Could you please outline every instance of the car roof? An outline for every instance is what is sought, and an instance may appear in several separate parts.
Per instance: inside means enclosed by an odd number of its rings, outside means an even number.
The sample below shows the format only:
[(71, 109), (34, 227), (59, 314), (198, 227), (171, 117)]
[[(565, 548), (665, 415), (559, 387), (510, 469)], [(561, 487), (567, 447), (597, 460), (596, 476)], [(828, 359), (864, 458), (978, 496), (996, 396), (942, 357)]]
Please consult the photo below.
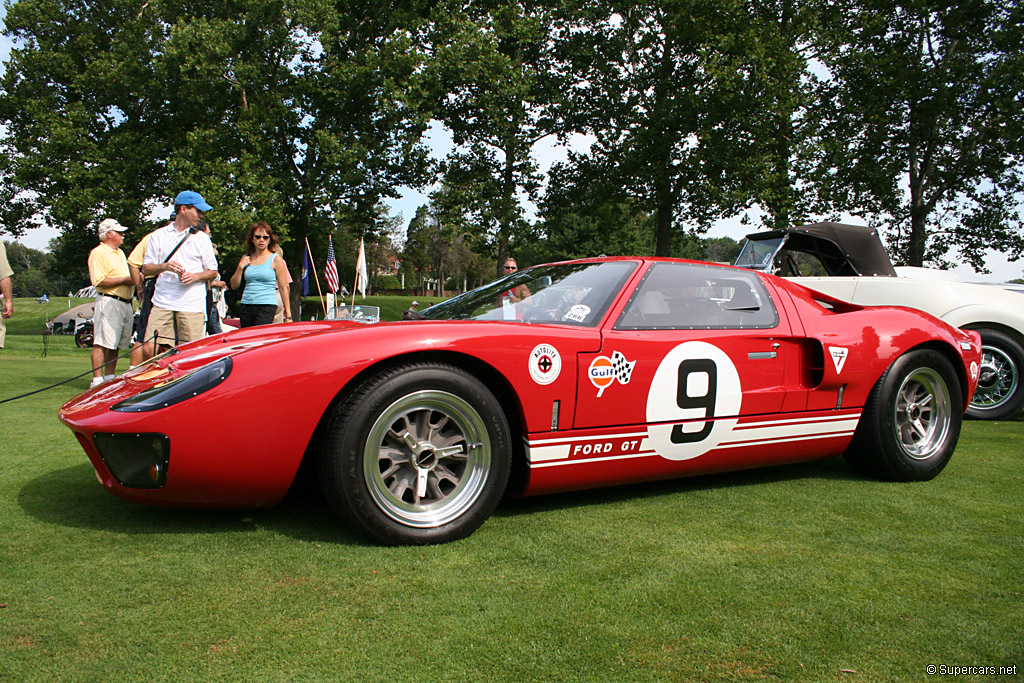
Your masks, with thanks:
[(809, 253), (818, 253), (831, 246), (827, 251), (837, 251), (849, 264), (857, 275), (896, 277), (897, 274), (876, 230), (866, 226), (858, 226), (832, 222), (820, 222), (788, 228), (748, 234), (746, 239), (755, 240), (771, 239), (783, 236), (787, 237), (787, 248), (794, 251), (805, 251)]

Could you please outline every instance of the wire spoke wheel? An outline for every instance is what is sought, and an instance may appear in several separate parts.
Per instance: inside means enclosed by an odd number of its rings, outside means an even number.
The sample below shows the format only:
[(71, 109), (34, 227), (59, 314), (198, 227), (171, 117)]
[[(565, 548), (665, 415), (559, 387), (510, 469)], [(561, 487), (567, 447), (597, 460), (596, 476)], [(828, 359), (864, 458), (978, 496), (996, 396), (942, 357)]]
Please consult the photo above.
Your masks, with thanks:
[(916, 370), (905, 378), (898, 390), (894, 418), (900, 444), (910, 457), (921, 460), (931, 457), (945, 442), (951, 422), (951, 406), (949, 389), (941, 375), (933, 369), (924, 367)]
[(1024, 406), (1024, 382), (1021, 378), (1021, 374), (1024, 370), (1024, 340), (1012, 334), (1000, 330), (985, 328), (978, 328), (982, 343), (982, 353), (978, 375), (978, 384), (967, 410), (968, 416), (977, 419), (996, 420), (1011, 419), (1017, 415)]
[(971, 402), (972, 408), (987, 409), (994, 409), (999, 408), (1006, 404), (1017, 392), (1020, 380), (1020, 369), (1009, 354), (1003, 348), (989, 345), (982, 345), (982, 356), (978, 387)]

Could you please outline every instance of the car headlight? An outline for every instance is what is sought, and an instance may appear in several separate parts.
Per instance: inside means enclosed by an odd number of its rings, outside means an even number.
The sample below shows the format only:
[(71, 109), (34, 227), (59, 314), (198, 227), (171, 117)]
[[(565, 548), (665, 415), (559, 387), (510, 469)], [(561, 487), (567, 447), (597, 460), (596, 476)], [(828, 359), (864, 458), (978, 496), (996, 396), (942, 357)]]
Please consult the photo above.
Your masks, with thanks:
[(131, 434), (116, 434), (96, 433), (93, 438), (96, 448), (111, 474), (124, 486), (132, 488), (162, 488), (166, 481), (170, 448), (169, 439), (166, 435), (155, 433)]
[(230, 374), (233, 364), (230, 355), (211, 363), (181, 377), (145, 390), (114, 405), (111, 410), (123, 412), (144, 412), (156, 410), (176, 404), (207, 391), (225, 381)]

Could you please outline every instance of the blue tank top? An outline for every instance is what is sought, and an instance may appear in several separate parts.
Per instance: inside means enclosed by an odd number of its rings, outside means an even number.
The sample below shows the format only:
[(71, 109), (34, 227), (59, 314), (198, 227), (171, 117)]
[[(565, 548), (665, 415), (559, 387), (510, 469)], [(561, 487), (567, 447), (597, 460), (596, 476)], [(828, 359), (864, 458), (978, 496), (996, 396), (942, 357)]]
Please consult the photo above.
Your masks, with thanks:
[(248, 266), (244, 272), (245, 284), (241, 301), (242, 304), (277, 305), (277, 300), (276, 290), (277, 278), (273, 265), (276, 254), (272, 254), (271, 258), (261, 264)]

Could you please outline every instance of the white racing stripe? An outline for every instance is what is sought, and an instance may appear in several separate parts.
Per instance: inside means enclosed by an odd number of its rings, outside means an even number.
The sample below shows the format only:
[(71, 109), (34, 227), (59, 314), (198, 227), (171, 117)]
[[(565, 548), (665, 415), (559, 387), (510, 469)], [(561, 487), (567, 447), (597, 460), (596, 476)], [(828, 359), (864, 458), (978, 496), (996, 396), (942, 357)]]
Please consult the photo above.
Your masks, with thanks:
[[(652, 448), (645, 432), (638, 432), (634, 429), (627, 432), (571, 437), (532, 439), (524, 438), (527, 457), (531, 467), (546, 467), (659, 456)], [(742, 423), (735, 426), (729, 436), (722, 441), (719, 448), (734, 448), (846, 437), (853, 435), (859, 421), (860, 413), (846, 413), (835, 416), (789, 418)], [(636, 451), (573, 459), (569, 459), (574, 446), (638, 439)]]

